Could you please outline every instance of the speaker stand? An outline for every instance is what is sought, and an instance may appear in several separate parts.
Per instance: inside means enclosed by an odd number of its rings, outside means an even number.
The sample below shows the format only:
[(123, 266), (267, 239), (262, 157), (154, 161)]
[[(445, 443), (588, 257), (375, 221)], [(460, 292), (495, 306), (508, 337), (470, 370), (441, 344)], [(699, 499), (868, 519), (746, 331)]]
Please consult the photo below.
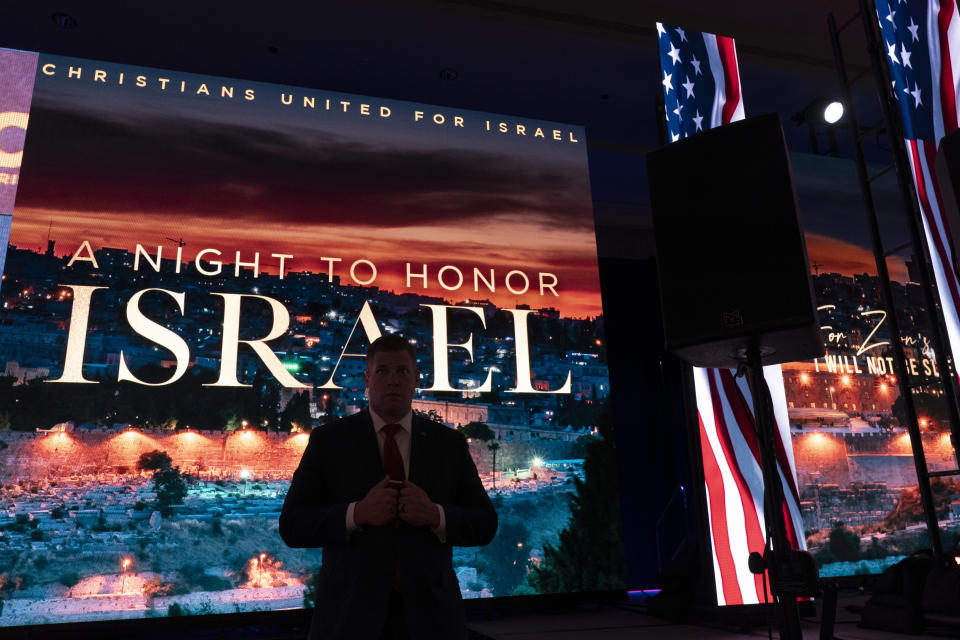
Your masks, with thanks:
[(750, 376), (756, 428), (761, 458), (761, 466), (764, 482), (764, 503), (766, 538), (764, 553), (770, 577), (769, 587), (774, 600), (781, 640), (802, 640), (802, 633), (796, 596), (778, 595), (780, 580), (780, 565), (777, 561), (778, 554), (785, 554), (790, 548), (782, 507), (783, 501), (783, 490), (776, 463), (774, 444), (774, 437), (776, 426), (771, 397), (763, 373), (760, 348), (754, 342), (746, 349), (746, 365)]

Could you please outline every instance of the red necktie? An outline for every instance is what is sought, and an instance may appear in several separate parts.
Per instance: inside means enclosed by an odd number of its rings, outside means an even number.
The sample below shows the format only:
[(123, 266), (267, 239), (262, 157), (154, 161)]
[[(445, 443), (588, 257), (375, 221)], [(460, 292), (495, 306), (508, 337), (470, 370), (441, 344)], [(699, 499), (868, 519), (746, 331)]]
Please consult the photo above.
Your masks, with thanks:
[[(402, 427), (398, 424), (388, 424), (383, 427), (385, 438), (383, 452), (383, 462), (385, 471), (392, 481), (401, 481), (405, 480), (404, 464), (397, 444), (395, 440), (395, 435)], [(394, 568), (394, 575), (393, 588), (398, 591), (401, 589), (403, 571), (398, 561)], [(394, 527), (399, 526), (399, 519), (394, 521)]]
[(388, 424), (383, 427), (385, 438), (383, 452), (383, 462), (385, 471), (392, 481), (405, 481), (404, 463), (397, 444), (395, 440), (395, 435), (402, 427), (398, 424)]

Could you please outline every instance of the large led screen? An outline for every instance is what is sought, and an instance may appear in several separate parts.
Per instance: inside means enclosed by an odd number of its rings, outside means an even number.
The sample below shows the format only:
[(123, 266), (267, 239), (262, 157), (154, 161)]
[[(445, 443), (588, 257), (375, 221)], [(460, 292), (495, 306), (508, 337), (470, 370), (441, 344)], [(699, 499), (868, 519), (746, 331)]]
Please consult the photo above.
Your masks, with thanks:
[[(853, 162), (795, 153), (790, 155), (801, 209), (825, 356), (808, 361), (784, 363), (776, 378), (767, 377), (783, 416), (777, 415), (781, 435), (791, 446), (781, 451), (796, 473), (783, 477), (786, 492), (795, 494), (803, 545), (815, 557), (821, 577), (877, 574), (912, 553), (931, 546), (919, 493), (913, 449), (894, 366), (892, 340), (901, 340), (918, 415), (922, 449), (930, 472), (957, 468), (941, 380), (941, 369), (931, 344), (930, 318), (914, 257), (901, 247), (908, 235), (895, 176), (887, 175), (873, 184), (885, 246), (902, 248), (886, 258), (901, 335), (892, 336)], [(711, 518), (711, 537), (718, 604), (749, 604), (763, 602), (764, 584), (749, 573), (745, 565), (748, 550), (763, 548), (762, 520), (753, 519), (749, 499), (738, 499), (738, 489), (762, 487), (762, 482), (746, 487), (736, 465), (753, 459), (749, 447), (726, 445), (723, 457), (703, 457), (708, 483), (723, 490), (708, 492), (710, 501), (726, 496), (724, 519)], [(930, 482), (942, 537), (948, 544), (960, 535), (960, 483), (949, 477), (936, 477)]]
[[(917, 476), (900, 388), (894, 369), (892, 341), (899, 339), (903, 345), (920, 428), (922, 448), (930, 471), (954, 469), (956, 464), (941, 381), (942, 369), (932, 348), (929, 315), (919, 281), (919, 266), (908, 249), (887, 258), (901, 336), (891, 335), (854, 170), (850, 161), (794, 155), (792, 159), (804, 221), (814, 289), (826, 355), (815, 360), (783, 364), (783, 377), (806, 545), (818, 562), (822, 577), (877, 573), (916, 550), (931, 547), (917, 485)], [(898, 247), (907, 237), (896, 180), (891, 176), (875, 184), (881, 227), (887, 247)], [(931, 480), (935, 505), (945, 541), (960, 535), (960, 482), (945, 476)]]
[(322, 551), (287, 549), (276, 532), (280, 506), (311, 429), (365, 407), (362, 372), (367, 344), (381, 334), (399, 333), (415, 342), (422, 376), (413, 408), (463, 432), (501, 520), (498, 535), (489, 546), (454, 550), (454, 564), (464, 598), (623, 587), (621, 570), (599, 569), (573, 586), (563, 572), (584, 551), (570, 540), (597, 541), (590, 526), (616, 538), (601, 551), (617, 559), (619, 523), (593, 499), (578, 509), (576, 497), (591, 490), (591, 456), (603, 451), (609, 389), (584, 132), (580, 127), (390, 100), (14, 51), (0, 51), (0, 230), (7, 232), (0, 317), (0, 626), (292, 608), (310, 605)]

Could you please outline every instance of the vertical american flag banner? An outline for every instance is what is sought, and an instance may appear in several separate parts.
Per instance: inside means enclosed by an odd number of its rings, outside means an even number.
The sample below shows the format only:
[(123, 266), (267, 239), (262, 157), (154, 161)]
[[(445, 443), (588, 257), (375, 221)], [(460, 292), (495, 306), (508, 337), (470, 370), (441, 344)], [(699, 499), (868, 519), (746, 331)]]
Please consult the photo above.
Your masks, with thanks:
[(663, 89), (668, 131), (672, 143), (691, 134), (745, 118), (744, 113), (734, 40), (728, 37), (686, 30), (657, 23)]
[[(764, 487), (753, 409), (752, 394), (745, 375), (736, 379), (734, 370), (694, 368), (693, 372), (706, 491), (712, 554), (719, 605), (755, 604), (771, 597), (764, 593), (762, 577), (751, 573), (747, 567), (750, 552), (762, 552), (765, 546)], [(672, 141), (744, 118), (744, 112), (734, 40), (727, 37), (690, 31), (657, 23), (657, 28), (668, 133)], [(764, 367), (764, 375), (772, 396), (776, 424), (775, 447), (778, 470), (783, 486), (785, 499), (782, 506), (787, 526), (787, 534), (793, 548), (805, 548), (805, 543), (783, 378), (780, 365)]]
[(955, 0), (891, 2), (875, 0), (892, 83), (892, 92), (898, 102), (903, 123), (906, 149), (918, 198), (924, 231), (954, 362), (960, 362), (960, 323), (957, 316), (960, 305), (960, 286), (956, 272), (949, 225), (934, 167), (937, 147), (941, 139), (958, 128), (958, 92), (960, 88), (960, 18)]

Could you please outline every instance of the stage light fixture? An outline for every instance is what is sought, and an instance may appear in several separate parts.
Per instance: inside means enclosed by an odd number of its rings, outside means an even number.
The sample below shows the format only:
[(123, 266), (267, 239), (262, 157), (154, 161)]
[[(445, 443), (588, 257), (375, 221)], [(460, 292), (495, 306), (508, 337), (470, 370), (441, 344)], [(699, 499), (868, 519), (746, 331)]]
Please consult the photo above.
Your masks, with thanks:
[(844, 111), (844, 107), (842, 103), (838, 101), (831, 101), (823, 110), (823, 118), (826, 123), (831, 124), (836, 124), (843, 117)]
[(828, 139), (828, 145), (827, 154), (836, 157), (838, 154), (836, 136), (836, 129), (843, 118), (844, 112), (844, 105), (839, 101), (822, 96), (813, 99), (799, 111), (791, 116), (791, 120), (796, 122), (798, 126), (806, 125), (809, 130), (812, 152), (818, 156), (821, 152), (818, 141), (818, 133), (825, 133)]

